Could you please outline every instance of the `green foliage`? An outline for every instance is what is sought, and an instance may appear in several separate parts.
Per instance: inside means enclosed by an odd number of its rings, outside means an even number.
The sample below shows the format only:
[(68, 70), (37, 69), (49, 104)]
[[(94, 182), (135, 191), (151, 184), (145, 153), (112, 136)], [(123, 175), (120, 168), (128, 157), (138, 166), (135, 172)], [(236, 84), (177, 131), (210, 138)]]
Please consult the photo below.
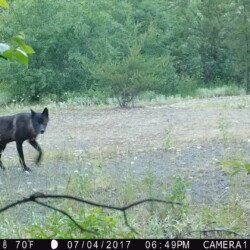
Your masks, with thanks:
[(177, 84), (176, 85), (176, 90), (177, 94), (181, 96), (181, 97), (194, 96), (195, 96), (195, 91), (197, 88), (197, 84), (196, 80), (191, 78), (188, 76), (182, 76), (179, 80)]
[(250, 12), (250, 2), (246, 0), (238, 0), (240, 1), (235, 1), (231, 3), (228, 7), (228, 20), (226, 28), (228, 39), (224, 42), (230, 49), (232, 60), (234, 61), (232, 73), (233, 73), (235, 78), (243, 80), (244, 86), (248, 95), (250, 92), (250, 27), (250, 22), (249, 18)]
[[(17, 1), (16, 3), (19, 8), (13, 8), (12, 11), (5, 15), (6, 17), (1, 25), (1, 30), (5, 31), (6, 36), (8, 36), (8, 32), (12, 32), (16, 30), (23, 30), (28, 36), (27, 41), (34, 48), (37, 53), (30, 62), (29, 69), (24, 69), (17, 65), (11, 65), (7, 63), (1, 67), (1, 77), (3, 81), (11, 85), (12, 93), (15, 96), (24, 96), (28, 100), (35, 101), (48, 94), (54, 94), (60, 98), (65, 91), (79, 90), (81, 78), (85, 73), (81, 66), (76, 65), (74, 61), (70, 60), (68, 53), (76, 48), (73, 42), (74, 38), (70, 33), (71, 28), (69, 23), (64, 21), (61, 10), (66, 7), (67, 11), (68, 21), (77, 22), (73, 16), (71, 19), (71, 4), (56, 1)], [(78, 38), (77, 43), (81, 46)], [(22, 20), (22, 22), (17, 22), (17, 20)], [(7, 26), (12, 28), (7, 30)], [(25, 9), (21, 7), (25, 5)]]
[(226, 55), (227, 51), (223, 43), (224, 43), (226, 37), (224, 33), (224, 24), (227, 20), (225, 18), (226, 6), (223, 1), (209, 0), (203, 0), (198, 9), (202, 19), (199, 20), (198, 25), (200, 41), (200, 52), (202, 67), (202, 76), (206, 82), (210, 84), (218, 78), (226, 78), (230, 73), (229, 71), (225, 72), (228, 67), (225, 64), (227, 63), (227, 59)]
[(5, 1), (7, 0), (0, 0), (0, 6), (7, 8), (9, 7), (9, 4)]
[(250, 174), (250, 163), (247, 161), (245, 161), (241, 158), (236, 158), (238, 157), (231, 159), (223, 162), (223, 165), (230, 171), (231, 175), (232, 176), (233, 176), (240, 173)]
[(165, 82), (168, 76), (166, 71), (168, 63), (168, 57), (154, 57), (143, 55), (141, 52), (141, 47), (136, 47), (132, 48), (129, 55), (120, 62), (108, 61), (103, 64), (99, 65), (95, 65), (93, 70), (90, 71), (98, 80), (109, 87), (111, 97), (114, 97), (118, 100), (120, 107), (127, 107), (141, 92), (152, 89), (157, 88), (158, 83)]
[(10, 46), (7, 44), (1, 43), (0, 46), (0, 57), (4, 58), (5, 59), (18, 61), (18, 62), (28, 66), (28, 54), (32, 54), (35, 53), (33, 49), (30, 46), (23, 42), (24, 38), (24, 34), (21, 33), (17, 35), (12, 37), (12, 39), (11, 39), (13, 44), (14, 45)]
[(72, 221), (58, 213), (53, 213), (47, 216), (48, 224), (44, 225), (37, 222), (31, 225), (26, 231), (31, 238), (41, 238), (45, 239), (52, 238), (73, 238), (71, 239), (78, 238), (117, 238), (121, 237), (134, 238), (133, 233), (127, 233), (121, 234), (117, 231), (116, 227), (118, 222), (118, 217), (110, 216), (105, 213), (102, 209), (98, 208), (94, 208), (90, 210), (87, 210), (83, 208), (79, 208), (76, 212), (71, 209), (70, 214), (84, 229), (89, 230), (94, 232), (81, 232)]
[(168, 197), (168, 200), (183, 203), (185, 201), (186, 197), (186, 190), (191, 184), (191, 182), (187, 181), (181, 177), (179, 176), (174, 176), (173, 179), (173, 181), (171, 193), (170, 197)]
[[(14, 46), (10, 46), (9, 44), (1, 43), (0, 44), (0, 58), (1, 58), (8, 60), (14, 60), (19, 62), (27, 66), (28, 66), (28, 55), (26, 54), (33, 54), (34, 52), (34, 50), (29, 46), (23, 42), (24, 38), (24, 34), (21, 34), (21, 33), (17, 35), (12, 37), (12, 42), (16, 43), (15, 44)], [(7, 8), (9, 8), (9, 4), (4, 0), (0, 0), (0, 6)], [(19, 45), (19, 47), (16, 46), (16, 44)]]
[[(230, 204), (222, 206), (214, 207), (205, 207), (200, 209), (199, 213), (197, 213), (197, 218), (199, 222), (199, 227), (203, 230), (206, 228), (214, 228), (218, 230), (227, 230), (231, 231), (231, 230), (236, 232), (238, 231), (240, 232), (246, 223), (244, 221), (244, 211), (241, 206), (235, 203), (236, 204)], [(229, 232), (211, 232), (210, 234), (206, 234), (205, 233), (204, 238), (208, 238), (208, 237), (212, 238), (216, 237), (221, 238), (226, 236), (227, 238), (230, 237), (235, 237), (235, 235)]]
[[(87, 1), (17, 0), (10, 3), (11, 7), (0, 13), (0, 41), (6, 41), (16, 33), (26, 34), (25, 44), (20, 35), (14, 37), (11, 41), (15, 46), (0, 56), (14, 59), (27, 65), (27, 54), (37, 52), (30, 58), (29, 70), (16, 63), (0, 60), (0, 82), (10, 86), (10, 93), (16, 100), (36, 101), (52, 97), (58, 102), (67, 99), (67, 93), (76, 93), (83, 96), (91, 92), (102, 98), (101, 102), (105, 102), (108, 97), (115, 97), (121, 106), (126, 107), (139, 95), (145, 91), (150, 91), (167, 96), (171, 95), (194, 96), (197, 88), (208, 88), (236, 83), (239, 88), (245, 85), (248, 94), (250, 87), (250, 40), (249, 18), (250, 8), (249, 1), (243, 0), (232, 3), (226, 0), (206, 0), (202, 1), (170, 0), (166, 1), (162, 0), (131, 0), (127, 1), (105, 0)], [(1, 6), (9, 7), (5, 0), (0, 1)], [(31, 45), (34, 50), (27, 46), (26, 42)]]
[[(171, 63), (171, 59), (166, 49), (164, 49), (163, 43), (157, 40), (160, 31), (155, 21), (141, 24), (135, 23), (134, 16), (136, 12), (134, 8), (133, 4), (124, 6), (124, 3), (121, 7), (127, 11), (127, 15), (121, 14), (119, 20), (119, 26), (123, 25), (122, 30), (124, 34), (120, 34), (120, 30), (115, 30), (113, 34), (109, 34), (105, 41), (102, 45), (95, 46), (95, 52), (92, 57), (85, 56), (82, 63), (87, 66), (93, 78), (99, 82), (97, 84), (100, 88), (105, 86), (109, 90), (110, 96), (116, 98), (121, 107), (128, 107), (131, 102), (142, 92), (153, 89), (162, 93), (169, 94), (167, 85), (171, 83), (175, 77), (175, 73)], [(117, 20), (110, 19), (110, 25), (117, 25)], [(122, 37), (119, 40), (119, 45), (117, 48), (117, 37)], [(113, 17), (117, 13), (111, 13)], [(110, 12), (110, 8), (105, 11)], [(93, 43), (100, 42), (98, 40)]]

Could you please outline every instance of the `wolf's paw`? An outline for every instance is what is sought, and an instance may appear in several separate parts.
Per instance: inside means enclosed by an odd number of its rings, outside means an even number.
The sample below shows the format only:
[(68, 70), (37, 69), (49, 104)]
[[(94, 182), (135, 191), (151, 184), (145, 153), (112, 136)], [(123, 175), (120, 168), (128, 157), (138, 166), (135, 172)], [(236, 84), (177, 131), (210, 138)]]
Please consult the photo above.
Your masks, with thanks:
[(28, 174), (30, 174), (32, 172), (30, 168), (26, 167), (25, 169), (24, 167), (24, 172)]

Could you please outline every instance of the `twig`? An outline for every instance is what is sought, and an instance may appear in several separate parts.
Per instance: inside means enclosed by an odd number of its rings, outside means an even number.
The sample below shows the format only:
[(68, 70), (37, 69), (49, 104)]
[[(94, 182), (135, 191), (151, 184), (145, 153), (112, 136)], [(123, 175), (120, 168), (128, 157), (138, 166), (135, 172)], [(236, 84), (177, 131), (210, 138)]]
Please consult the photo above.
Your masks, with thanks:
[(39, 201), (35, 200), (34, 202), (43, 206), (51, 209), (61, 213), (69, 218), (81, 231), (84, 231), (90, 233), (94, 233), (92, 234), (96, 233), (96, 232), (89, 230), (85, 229), (75, 221), (73, 217), (71, 216), (66, 212), (60, 209), (56, 208), (53, 207), (49, 205)]
[(126, 213), (126, 209), (127, 210), (135, 206), (137, 206), (143, 203), (150, 202), (155, 202), (174, 205), (181, 205), (181, 203), (156, 199), (146, 199), (135, 202), (123, 207), (120, 207), (102, 204), (97, 203), (78, 198), (73, 196), (65, 195), (46, 195), (42, 193), (34, 193), (28, 198), (14, 202), (0, 209), (0, 213), (1, 213), (13, 207), (24, 203), (31, 202), (35, 202), (35, 203), (40, 205), (51, 209), (61, 213), (70, 219), (81, 231), (85, 231), (91, 233), (98, 233), (93, 231), (82, 228), (73, 218), (72, 216), (71, 216), (66, 212), (60, 209), (56, 208), (37, 200), (38, 199), (68, 199), (87, 204), (92, 206), (106, 208), (106, 209), (117, 210), (122, 212), (124, 217), (125, 225), (130, 228), (131, 231), (137, 234), (138, 234), (135, 229), (131, 226), (129, 225)]
[(201, 234), (205, 234), (204, 235), (208, 233), (212, 233), (221, 232), (234, 234), (236, 236), (240, 236), (242, 239), (244, 236), (234, 231), (229, 230), (225, 229), (210, 229), (208, 230), (200, 230), (190, 231), (189, 234), (197, 232)]

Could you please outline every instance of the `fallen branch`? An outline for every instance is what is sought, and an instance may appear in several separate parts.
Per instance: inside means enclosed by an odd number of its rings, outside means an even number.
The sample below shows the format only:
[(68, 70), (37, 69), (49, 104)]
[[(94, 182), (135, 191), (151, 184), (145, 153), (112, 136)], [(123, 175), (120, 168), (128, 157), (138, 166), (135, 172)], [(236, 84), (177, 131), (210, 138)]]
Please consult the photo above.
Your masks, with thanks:
[(87, 229), (85, 229), (74, 220), (73, 217), (63, 210), (59, 209), (47, 204), (40, 201), (37, 199), (68, 199), (83, 203), (84, 203), (91, 206), (100, 207), (108, 209), (121, 211), (123, 214), (125, 225), (130, 228), (131, 231), (137, 234), (136, 230), (131, 226), (129, 224), (127, 217), (126, 210), (127, 210), (135, 206), (137, 206), (143, 203), (150, 202), (154, 202), (167, 204), (174, 205), (181, 205), (181, 203), (156, 199), (146, 199), (138, 201), (135, 202), (123, 207), (114, 206), (102, 204), (97, 203), (86, 200), (72, 196), (66, 195), (46, 195), (42, 193), (34, 193), (29, 197), (12, 203), (0, 209), (0, 213), (1, 213), (11, 208), (21, 204), (29, 202), (33, 202), (39, 205), (46, 207), (55, 211), (59, 212), (67, 217), (82, 231), (88, 232), (91, 233), (98, 233)]

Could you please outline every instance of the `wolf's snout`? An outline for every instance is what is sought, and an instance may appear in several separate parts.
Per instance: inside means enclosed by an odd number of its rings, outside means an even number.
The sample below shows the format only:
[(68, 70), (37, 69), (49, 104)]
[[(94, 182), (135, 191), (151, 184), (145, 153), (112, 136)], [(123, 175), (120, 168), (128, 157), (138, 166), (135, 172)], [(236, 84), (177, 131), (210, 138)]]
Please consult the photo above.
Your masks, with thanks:
[(42, 134), (46, 131), (42, 129), (40, 132)]

